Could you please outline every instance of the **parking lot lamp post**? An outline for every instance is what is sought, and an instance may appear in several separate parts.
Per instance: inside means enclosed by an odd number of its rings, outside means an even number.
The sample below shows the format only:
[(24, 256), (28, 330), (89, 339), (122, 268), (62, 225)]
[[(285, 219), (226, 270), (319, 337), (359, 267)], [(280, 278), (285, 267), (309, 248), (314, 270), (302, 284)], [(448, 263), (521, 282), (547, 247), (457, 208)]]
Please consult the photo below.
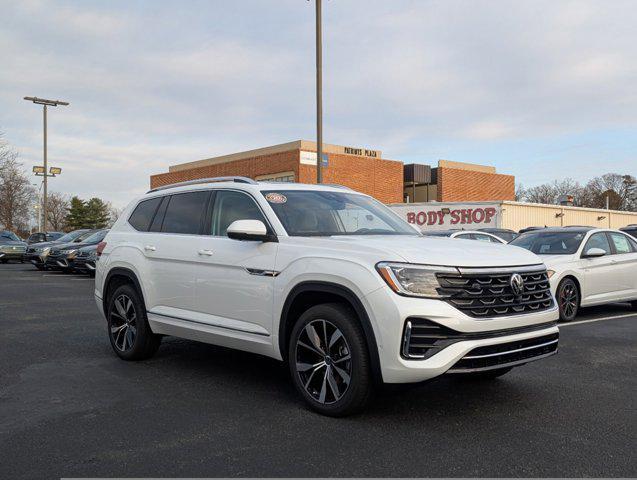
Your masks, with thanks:
[(322, 156), (323, 152), (322, 125), (322, 26), (322, 0), (315, 0), (316, 12), (316, 86), (317, 130), (317, 183), (322, 184)]
[(35, 97), (24, 97), (24, 100), (30, 101), (36, 104), (43, 105), (43, 160), (44, 168), (43, 191), (43, 230), (47, 232), (47, 226), (48, 220), (47, 216), (48, 196), (48, 184), (47, 180), (49, 175), (47, 157), (47, 107), (51, 105), (55, 107), (59, 105), (64, 106), (69, 106), (68, 102), (57, 100), (51, 100)]

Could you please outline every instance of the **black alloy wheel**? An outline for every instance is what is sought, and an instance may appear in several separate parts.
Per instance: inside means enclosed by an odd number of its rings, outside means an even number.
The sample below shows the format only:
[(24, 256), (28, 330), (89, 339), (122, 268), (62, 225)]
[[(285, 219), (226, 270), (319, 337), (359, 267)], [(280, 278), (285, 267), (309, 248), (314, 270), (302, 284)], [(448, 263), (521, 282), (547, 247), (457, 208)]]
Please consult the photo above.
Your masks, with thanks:
[(334, 416), (345, 416), (356, 412), (364, 407), (371, 395), (372, 383), (368, 352), (364, 334), (356, 316), (347, 306), (337, 303), (317, 305), (310, 308), (302, 314), (292, 330), (288, 351), (288, 360), (291, 376), (298, 391), (312, 409), (325, 415)]
[(580, 295), (579, 290), (575, 282), (571, 278), (563, 279), (558, 286), (556, 298), (558, 303), (560, 319), (565, 322), (570, 322), (576, 317), (579, 309)]
[(108, 303), (107, 318), (109, 337), (112, 348), (119, 357), (125, 360), (139, 360), (152, 357), (157, 350), (161, 341), (161, 336), (153, 334), (148, 323), (145, 309), (140, 296), (132, 285), (121, 285), (110, 297)]

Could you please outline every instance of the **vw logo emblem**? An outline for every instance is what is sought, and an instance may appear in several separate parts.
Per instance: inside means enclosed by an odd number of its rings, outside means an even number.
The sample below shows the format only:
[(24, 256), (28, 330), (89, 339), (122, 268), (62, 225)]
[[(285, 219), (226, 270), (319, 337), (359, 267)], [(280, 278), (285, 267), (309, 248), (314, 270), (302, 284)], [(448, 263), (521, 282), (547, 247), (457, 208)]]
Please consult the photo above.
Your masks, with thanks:
[(514, 295), (518, 296), (522, 294), (524, 289), (524, 281), (521, 275), (517, 273), (515, 273), (511, 276), (510, 281), (510, 285)]

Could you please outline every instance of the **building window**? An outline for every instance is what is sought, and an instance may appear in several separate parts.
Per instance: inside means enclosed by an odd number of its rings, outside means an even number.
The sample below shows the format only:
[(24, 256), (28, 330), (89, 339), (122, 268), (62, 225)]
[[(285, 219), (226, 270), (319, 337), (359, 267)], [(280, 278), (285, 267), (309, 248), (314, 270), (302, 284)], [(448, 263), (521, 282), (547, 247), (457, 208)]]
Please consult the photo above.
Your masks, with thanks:
[(294, 172), (279, 172), (279, 173), (257, 176), (256, 179), (258, 181), (280, 182), (283, 183), (291, 183), (295, 182), (295, 176)]

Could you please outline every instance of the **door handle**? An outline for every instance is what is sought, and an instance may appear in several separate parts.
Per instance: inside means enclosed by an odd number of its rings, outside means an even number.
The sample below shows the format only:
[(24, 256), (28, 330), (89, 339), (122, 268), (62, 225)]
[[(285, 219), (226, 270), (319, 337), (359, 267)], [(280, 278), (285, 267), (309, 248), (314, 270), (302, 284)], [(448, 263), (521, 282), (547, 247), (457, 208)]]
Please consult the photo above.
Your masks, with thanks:
[(198, 255), (203, 256), (212, 256), (214, 251), (210, 250), (203, 249), (198, 251)]
[(145, 251), (156, 251), (156, 247), (151, 245), (146, 245), (144, 248)]

